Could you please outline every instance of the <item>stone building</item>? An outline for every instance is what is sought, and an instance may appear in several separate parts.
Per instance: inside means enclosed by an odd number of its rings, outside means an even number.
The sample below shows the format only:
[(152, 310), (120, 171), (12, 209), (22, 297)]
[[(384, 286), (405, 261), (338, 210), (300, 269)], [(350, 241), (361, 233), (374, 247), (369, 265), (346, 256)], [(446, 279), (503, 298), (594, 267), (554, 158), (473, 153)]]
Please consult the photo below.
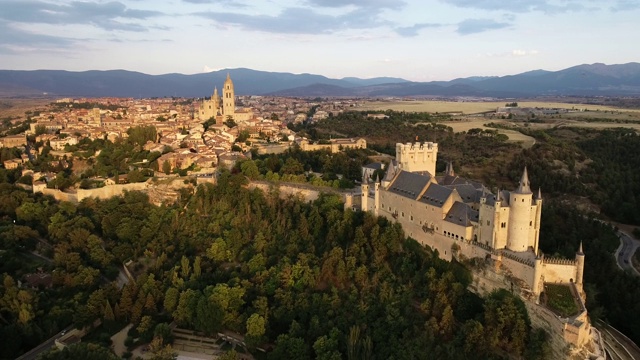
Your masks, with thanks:
[(228, 73), (227, 77), (223, 85), (223, 92), (222, 99), (218, 94), (217, 87), (214, 87), (214, 91), (211, 97), (208, 99), (203, 100), (198, 109), (198, 119), (205, 121), (213, 117), (216, 119), (216, 123), (220, 124), (228, 119), (232, 119), (237, 123), (239, 123), (250, 120), (253, 116), (253, 112), (248, 109), (236, 109), (234, 85)]
[[(378, 179), (374, 182), (364, 177), (360, 193), (345, 201), (348, 205), (399, 222), (407, 235), (437, 251), (440, 257), (446, 260), (482, 259), (493, 264), (497, 272), (510, 279), (512, 288), (515, 284), (526, 299), (538, 306), (545, 284), (562, 284), (568, 286), (579, 304), (580, 313), (570, 318), (558, 320), (554, 327), (566, 342), (580, 347), (588, 341), (590, 328), (584, 303), (586, 297), (583, 289), (584, 255), (581, 246), (574, 259), (559, 259), (547, 258), (538, 250), (543, 199), (540, 189), (534, 197), (525, 167), (518, 188), (513, 191), (502, 190), (494, 194), (482, 184), (456, 175), (450, 163), (442, 176), (435, 176), (438, 144), (427, 142), (396, 144), (396, 159), (390, 163), (383, 179)], [(540, 307), (542, 312), (549, 311)]]
[(345, 139), (332, 139), (327, 141), (327, 143), (311, 143), (307, 138), (303, 138), (297, 141), (298, 144), (303, 151), (307, 151), (328, 150), (333, 153), (337, 153), (342, 151), (346, 149), (364, 149), (367, 147), (365, 138), (359, 138), (355, 139), (351, 138)]

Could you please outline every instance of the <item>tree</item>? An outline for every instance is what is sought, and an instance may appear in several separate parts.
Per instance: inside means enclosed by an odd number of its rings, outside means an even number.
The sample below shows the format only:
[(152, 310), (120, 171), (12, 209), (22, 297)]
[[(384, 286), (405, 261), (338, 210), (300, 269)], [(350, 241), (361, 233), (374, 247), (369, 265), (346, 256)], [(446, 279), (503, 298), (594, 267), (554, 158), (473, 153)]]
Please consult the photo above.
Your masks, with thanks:
[(193, 266), (193, 270), (192, 279), (196, 280), (200, 277), (201, 273), (201, 258), (200, 256), (196, 256), (194, 260)]
[(233, 128), (237, 126), (237, 123), (236, 123), (231, 115), (228, 115), (226, 118), (226, 120), (224, 122), (225, 125), (230, 128)]
[(300, 174), (304, 172), (304, 166), (297, 160), (292, 157), (288, 157), (284, 165), (282, 166), (281, 171), (284, 174)]
[(35, 128), (35, 136), (40, 136), (38, 135), (46, 134), (47, 133), (47, 129), (45, 125), (36, 125)]
[(528, 334), (529, 319), (523, 302), (505, 290), (499, 290), (491, 293), (485, 302), (485, 312), (484, 316), (485, 324), (485, 331), (489, 346), (495, 350), (501, 349), (510, 353), (520, 354), (524, 351)]
[(60, 351), (56, 348), (39, 356), (38, 359), (43, 360), (56, 360), (79, 359), (106, 360), (118, 360), (119, 358), (108, 349), (99, 344), (80, 342), (66, 347)]
[(152, 355), (149, 359), (152, 360), (173, 360), (177, 358), (177, 354), (173, 350), (170, 344), (164, 345), (162, 338), (156, 336), (152, 341), (149, 346), (149, 350)]
[(157, 324), (154, 330), (154, 338), (159, 337), (164, 341), (162, 342), (168, 344), (173, 342), (173, 337), (172, 330), (169, 324), (165, 323), (161, 323)]
[(253, 180), (257, 179), (260, 175), (259, 169), (258, 168), (256, 164), (253, 160), (244, 160), (240, 165), (240, 169), (241, 167), (242, 174)]
[(173, 287), (169, 287), (166, 292), (163, 305), (165, 310), (170, 313), (171, 313), (176, 309), (180, 295), (180, 294), (179, 290)]
[(171, 172), (171, 165), (168, 160), (165, 160), (162, 165), (162, 170), (165, 174), (169, 175)]
[(107, 299), (105, 304), (104, 309), (103, 319), (106, 321), (115, 321), (115, 315), (111, 306), (108, 299)]
[(251, 344), (248, 346), (255, 346), (260, 344), (266, 331), (266, 323), (265, 319), (260, 314), (254, 313), (247, 319), (246, 324), (246, 332), (245, 337), (247, 344)]

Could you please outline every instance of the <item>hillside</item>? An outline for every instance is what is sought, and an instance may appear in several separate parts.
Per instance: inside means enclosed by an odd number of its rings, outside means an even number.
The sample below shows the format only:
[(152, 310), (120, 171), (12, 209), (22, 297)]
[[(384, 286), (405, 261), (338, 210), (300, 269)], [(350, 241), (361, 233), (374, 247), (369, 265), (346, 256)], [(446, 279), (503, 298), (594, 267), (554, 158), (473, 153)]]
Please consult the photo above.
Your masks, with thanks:
[(334, 79), (319, 75), (260, 71), (243, 68), (218, 70), (214, 72), (188, 75), (180, 74), (151, 75), (123, 70), (73, 72), (56, 70), (15, 71), (11, 70), (0, 70), (0, 96), (35, 96), (47, 93), (54, 96), (119, 97), (201, 97), (211, 95), (214, 86), (221, 86), (228, 73), (233, 78), (237, 95), (259, 95), (317, 97), (347, 96), (370, 97), (425, 97), (429, 96), (452, 97), (462, 96), (477, 97), (498, 97), (555, 96), (565, 95), (580, 96), (640, 96), (640, 63), (609, 65), (597, 63), (580, 65), (557, 71), (534, 70), (518, 74), (499, 77), (488, 77), (476, 76), (448, 81), (412, 82), (399, 78), (383, 77), (368, 79), (349, 77)]

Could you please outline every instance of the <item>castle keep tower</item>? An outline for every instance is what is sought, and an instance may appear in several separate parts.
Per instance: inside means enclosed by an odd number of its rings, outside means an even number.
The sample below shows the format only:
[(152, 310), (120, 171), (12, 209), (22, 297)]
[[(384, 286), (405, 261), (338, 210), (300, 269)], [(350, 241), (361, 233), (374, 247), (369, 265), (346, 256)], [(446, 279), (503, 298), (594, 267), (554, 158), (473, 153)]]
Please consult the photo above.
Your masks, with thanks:
[(423, 142), (425, 143), (415, 142), (417, 143), (396, 144), (396, 159), (401, 169), (408, 172), (420, 172), (427, 171), (433, 176), (435, 176), (438, 145), (432, 142)]
[(576, 263), (577, 267), (576, 272), (576, 276), (575, 283), (580, 292), (584, 292), (583, 287), (583, 278), (585, 258), (583, 251), (582, 241), (581, 240), (579, 249), (577, 253), (576, 254)]

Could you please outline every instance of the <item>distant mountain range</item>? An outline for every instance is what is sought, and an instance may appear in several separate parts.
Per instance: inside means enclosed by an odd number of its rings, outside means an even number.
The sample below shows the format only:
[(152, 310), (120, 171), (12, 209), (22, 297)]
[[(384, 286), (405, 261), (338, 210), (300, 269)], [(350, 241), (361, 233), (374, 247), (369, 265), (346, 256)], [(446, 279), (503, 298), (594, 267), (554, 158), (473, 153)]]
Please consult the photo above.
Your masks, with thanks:
[(366, 79), (352, 77), (333, 79), (321, 75), (269, 72), (240, 68), (191, 75), (175, 74), (153, 75), (121, 70), (75, 72), (55, 70), (40, 70), (28, 71), (0, 70), (0, 96), (40, 96), (46, 93), (51, 96), (94, 97), (197, 97), (209, 96), (213, 91), (214, 86), (221, 87), (228, 73), (232, 77), (237, 95), (263, 95), (309, 97), (452, 97), (461, 96), (484, 97), (518, 97), (555, 95), (596, 96), (640, 96), (640, 62), (615, 65), (596, 64), (580, 65), (558, 71), (535, 70), (515, 75), (496, 77), (473, 77), (456, 79), (449, 81), (413, 82), (398, 78), (385, 77)]

